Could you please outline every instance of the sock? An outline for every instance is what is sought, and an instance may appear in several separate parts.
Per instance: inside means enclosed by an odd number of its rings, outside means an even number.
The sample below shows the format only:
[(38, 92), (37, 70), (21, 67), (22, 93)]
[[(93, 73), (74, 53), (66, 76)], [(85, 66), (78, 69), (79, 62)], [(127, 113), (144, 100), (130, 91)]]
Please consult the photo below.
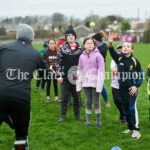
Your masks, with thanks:
[(97, 113), (96, 116), (96, 123), (100, 123), (100, 121), (101, 113)]
[(90, 123), (91, 121), (91, 110), (86, 108), (86, 123)]
[(91, 114), (86, 114), (86, 123), (90, 123), (91, 121)]
[(101, 108), (100, 107), (96, 109), (95, 108), (96, 121), (96, 123), (100, 123), (101, 112)]

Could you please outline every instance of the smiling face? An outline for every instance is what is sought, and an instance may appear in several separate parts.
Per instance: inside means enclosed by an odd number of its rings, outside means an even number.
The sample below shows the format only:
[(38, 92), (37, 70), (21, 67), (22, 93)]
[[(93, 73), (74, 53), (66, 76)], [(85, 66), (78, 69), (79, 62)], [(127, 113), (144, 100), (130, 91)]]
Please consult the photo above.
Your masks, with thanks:
[(94, 43), (92, 39), (89, 39), (85, 42), (84, 47), (85, 49), (90, 52), (91, 51), (93, 50), (95, 45), (94, 44)]
[(67, 37), (67, 42), (70, 43), (74, 43), (75, 41), (75, 36), (72, 34), (68, 34)]
[(122, 49), (122, 53), (127, 57), (129, 57), (133, 52), (133, 48), (132, 43), (126, 42), (124, 43), (123, 44)]

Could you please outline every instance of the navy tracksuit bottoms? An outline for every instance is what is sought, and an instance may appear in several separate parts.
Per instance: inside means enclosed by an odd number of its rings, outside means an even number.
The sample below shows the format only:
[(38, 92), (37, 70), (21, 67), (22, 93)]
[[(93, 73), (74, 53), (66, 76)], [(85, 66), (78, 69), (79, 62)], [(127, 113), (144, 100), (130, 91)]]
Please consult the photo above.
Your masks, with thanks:
[(121, 99), (122, 103), (122, 108), (123, 112), (127, 119), (128, 124), (128, 128), (131, 130), (135, 130), (139, 131), (139, 121), (137, 109), (136, 105), (137, 99), (137, 95), (132, 96), (129, 94), (129, 90), (126, 88), (120, 88)]

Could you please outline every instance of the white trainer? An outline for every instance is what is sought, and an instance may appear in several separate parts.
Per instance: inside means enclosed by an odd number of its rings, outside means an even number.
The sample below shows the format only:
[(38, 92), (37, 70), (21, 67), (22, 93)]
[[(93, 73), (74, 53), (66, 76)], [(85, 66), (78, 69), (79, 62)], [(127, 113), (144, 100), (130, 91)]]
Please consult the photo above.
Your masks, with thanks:
[(132, 138), (139, 139), (141, 136), (140, 132), (135, 130), (134, 130), (132, 134)]
[(132, 131), (128, 129), (122, 132), (120, 133), (123, 134), (128, 134), (132, 132)]

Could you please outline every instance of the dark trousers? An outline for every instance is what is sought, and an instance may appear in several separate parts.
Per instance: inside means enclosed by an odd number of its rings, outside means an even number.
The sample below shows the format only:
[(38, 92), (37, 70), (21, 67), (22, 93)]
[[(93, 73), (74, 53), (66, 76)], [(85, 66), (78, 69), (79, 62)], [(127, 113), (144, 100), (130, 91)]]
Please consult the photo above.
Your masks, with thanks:
[[(36, 87), (39, 88), (40, 84), (41, 83), (41, 89), (44, 89), (46, 81), (47, 80), (42, 79), (41, 80), (37, 80), (36, 83)], [(42, 81), (42, 84), (41, 82)]]
[(114, 102), (120, 113), (120, 119), (123, 119), (124, 117), (123, 111), (122, 108), (121, 96), (120, 95), (120, 90), (112, 87), (112, 93)]
[[(54, 88), (55, 96), (58, 96), (58, 91), (57, 80), (55, 79), (53, 79), (53, 84)], [(51, 79), (50, 79), (48, 80), (47, 81), (47, 86), (46, 90), (47, 96), (50, 96), (50, 91), (51, 83)]]
[(79, 102), (78, 93), (76, 91), (76, 85), (71, 84), (68, 80), (64, 80), (63, 83), (60, 84), (61, 90), (61, 116), (64, 117), (66, 116), (67, 109), (67, 105), (70, 93), (71, 93), (71, 94), (73, 98), (73, 108), (75, 116), (76, 117), (78, 117), (80, 115), (80, 111)]
[(128, 128), (131, 130), (139, 130), (139, 121), (137, 109), (136, 104), (137, 99), (137, 95), (132, 96), (129, 94), (129, 90), (125, 88), (120, 88), (121, 98), (122, 102), (122, 106), (124, 115), (126, 115), (126, 117), (128, 124)]
[(21, 100), (9, 97), (0, 96), (0, 125), (1, 125), (3, 121), (7, 120), (7, 116), (10, 116), (11, 119), (14, 127), (16, 136), (16, 140), (25, 139), (27, 139), (26, 138), (28, 134), (28, 130), (30, 118), (30, 104), (23, 100)]

